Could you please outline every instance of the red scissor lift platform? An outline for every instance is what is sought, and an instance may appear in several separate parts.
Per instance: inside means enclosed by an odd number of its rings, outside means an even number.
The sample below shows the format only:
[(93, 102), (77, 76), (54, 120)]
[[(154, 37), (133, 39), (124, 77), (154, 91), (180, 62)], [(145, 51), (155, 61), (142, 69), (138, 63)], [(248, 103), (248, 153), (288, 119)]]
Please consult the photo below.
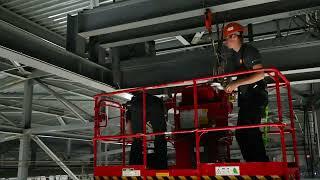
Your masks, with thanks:
[[(300, 179), (300, 175), (298, 163), (298, 156), (294, 120), (294, 116), (290, 86), (290, 82), (276, 69), (271, 68), (269, 69), (264, 69), (233, 73), (183, 81), (154, 86), (121, 90), (109, 93), (99, 94), (95, 96), (95, 123), (93, 145), (94, 143), (94, 173), (95, 179), (146, 179), (150, 180), (155, 179), (183, 179), (203, 179), (207, 180), (214, 179)], [(203, 85), (220, 79), (254, 73), (263, 71), (273, 82), (267, 87), (275, 90), (277, 102), (277, 122), (267, 123), (255, 125), (237, 126), (230, 126), (201, 128), (199, 125), (199, 119), (198, 108), (200, 107), (198, 99), (199, 94), (198, 89)], [(278, 162), (233, 162), (203, 163), (200, 159), (200, 143), (202, 135), (212, 132), (233, 131), (238, 129), (257, 128), (262, 128), (265, 127), (271, 127), (273, 135), (280, 136), (282, 159)], [(176, 128), (169, 132), (147, 132), (146, 93), (157, 90), (167, 88), (175, 89), (175, 94), (180, 93), (184, 88), (193, 88), (193, 107), (194, 129), (182, 130)], [(186, 135), (193, 134), (195, 139), (195, 167), (189, 168), (183, 168), (172, 165), (166, 169), (158, 170), (149, 168), (147, 164), (147, 159), (148, 149), (147, 144), (152, 142), (154, 137), (160, 135), (165, 135), (167, 141), (174, 144), (176, 135)], [(143, 93), (143, 132), (136, 134), (126, 134), (125, 125), (125, 107), (120, 97), (136, 92)], [(133, 138), (141, 138), (143, 142), (143, 165), (129, 165), (126, 160), (126, 152)], [(120, 151), (121, 155), (121, 160), (116, 164), (108, 164), (108, 162), (102, 162), (101, 158), (105, 152), (101, 152), (101, 143), (112, 143), (122, 147)], [(119, 131), (117, 135), (108, 134), (106, 128), (113, 120), (106, 111), (107, 108), (116, 108), (119, 115), (118, 121)], [(286, 89), (290, 122), (283, 123), (283, 102), (280, 93)], [(285, 138), (292, 140), (293, 151), (294, 157), (292, 162), (288, 162), (287, 154), (288, 152)], [(174, 96), (172, 104), (176, 105), (176, 96)], [(178, 108), (173, 111), (178, 111)]]

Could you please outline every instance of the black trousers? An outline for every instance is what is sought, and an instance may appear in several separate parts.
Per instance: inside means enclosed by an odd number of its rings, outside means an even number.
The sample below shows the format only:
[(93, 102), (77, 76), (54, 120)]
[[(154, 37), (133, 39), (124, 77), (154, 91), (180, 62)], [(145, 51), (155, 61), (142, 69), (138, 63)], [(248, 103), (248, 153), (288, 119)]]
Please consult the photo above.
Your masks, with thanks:
[[(166, 132), (166, 123), (164, 113), (164, 106), (162, 101), (156, 97), (148, 95), (146, 103), (147, 107), (146, 108), (147, 122), (150, 122), (153, 130), (153, 132)], [(149, 168), (160, 169), (167, 169), (167, 164), (168, 160), (167, 155), (167, 144), (164, 134), (159, 136), (155, 136), (154, 145), (154, 155), (148, 155), (147, 159)], [(143, 114), (142, 101), (142, 97), (138, 97), (131, 105), (130, 111), (130, 118), (132, 126), (132, 130), (134, 134), (142, 132), (143, 126)], [(134, 138), (131, 148), (129, 162), (129, 164), (134, 165), (139, 165), (143, 164), (143, 156), (142, 151), (143, 153), (142, 138)]]
[[(251, 129), (246, 129), (236, 130), (235, 135), (236, 135), (236, 139), (240, 147), (241, 152), (245, 161), (250, 162), (266, 162), (270, 160), (266, 154), (266, 152), (265, 147), (263, 141), (262, 134), (259, 128), (249, 128)], [(247, 104), (249, 105), (245, 105), (241, 106), (238, 115), (238, 125), (246, 125), (259, 124), (261, 123), (261, 119), (265, 110), (265, 106), (257, 106), (257, 104), (253, 105)]]
[[(240, 109), (238, 115), (238, 125), (250, 125), (261, 124), (261, 120), (265, 111), (265, 107), (267, 106), (268, 102), (268, 93), (265, 86), (261, 84), (253, 84), (246, 86), (241, 86), (238, 96), (238, 101)], [(262, 134), (259, 128), (252, 128), (246, 129), (236, 130), (236, 138), (238, 143), (240, 147), (241, 152), (245, 161), (250, 162), (265, 162), (269, 161), (264, 145), (263, 141)]]

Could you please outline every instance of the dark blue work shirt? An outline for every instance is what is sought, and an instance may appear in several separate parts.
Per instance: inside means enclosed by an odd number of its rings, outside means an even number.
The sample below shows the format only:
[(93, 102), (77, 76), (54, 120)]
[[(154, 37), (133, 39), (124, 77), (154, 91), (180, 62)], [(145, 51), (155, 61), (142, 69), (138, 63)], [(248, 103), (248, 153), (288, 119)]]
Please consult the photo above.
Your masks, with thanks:
[[(264, 79), (255, 83), (247, 85), (240, 86), (238, 89), (238, 103), (239, 107), (243, 106), (244, 105), (259, 105), (263, 106), (267, 104), (267, 97), (268, 95), (266, 89), (266, 83)], [(233, 63), (235, 67), (234, 68), (235, 71), (242, 71), (253, 70), (253, 66), (255, 65), (262, 64), (261, 57), (261, 56), (258, 50), (254, 47), (248, 44), (243, 44), (238, 53), (234, 51), (233, 58), (234, 63)], [(253, 74), (245, 74), (247, 75), (243, 75), (236, 77), (239, 79), (245, 78), (252, 75)]]

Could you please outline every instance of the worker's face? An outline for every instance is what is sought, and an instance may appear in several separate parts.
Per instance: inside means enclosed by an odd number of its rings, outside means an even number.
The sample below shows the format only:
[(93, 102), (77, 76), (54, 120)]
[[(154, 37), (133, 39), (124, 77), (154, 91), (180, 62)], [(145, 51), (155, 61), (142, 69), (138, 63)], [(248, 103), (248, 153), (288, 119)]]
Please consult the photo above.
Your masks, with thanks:
[(240, 46), (241, 48), (241, 41), (239, 37), (237, 36), (239, 35), (233, 34), (231, 35), (227, 37), (226, 36), (225, 43), (225, 44), (228, 48), (233, 49), (234, 49), (234, 50), (239, 48)]

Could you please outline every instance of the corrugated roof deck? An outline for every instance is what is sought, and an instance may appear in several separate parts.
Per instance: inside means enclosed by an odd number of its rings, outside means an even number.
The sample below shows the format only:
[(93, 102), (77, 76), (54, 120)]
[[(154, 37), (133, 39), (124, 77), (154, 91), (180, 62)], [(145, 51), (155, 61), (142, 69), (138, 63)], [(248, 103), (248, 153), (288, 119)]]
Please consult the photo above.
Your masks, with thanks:
[[(28, 19), (33, 21), (55, 32), (65, 36), (67, 27), (67, 14), (75, 14), (85, 9), (92, 8), (91, 0), (0, 0), (0, 5)], [(100, 4), (105, 4), (114, 2), (112, 0), (100, 0)]]

